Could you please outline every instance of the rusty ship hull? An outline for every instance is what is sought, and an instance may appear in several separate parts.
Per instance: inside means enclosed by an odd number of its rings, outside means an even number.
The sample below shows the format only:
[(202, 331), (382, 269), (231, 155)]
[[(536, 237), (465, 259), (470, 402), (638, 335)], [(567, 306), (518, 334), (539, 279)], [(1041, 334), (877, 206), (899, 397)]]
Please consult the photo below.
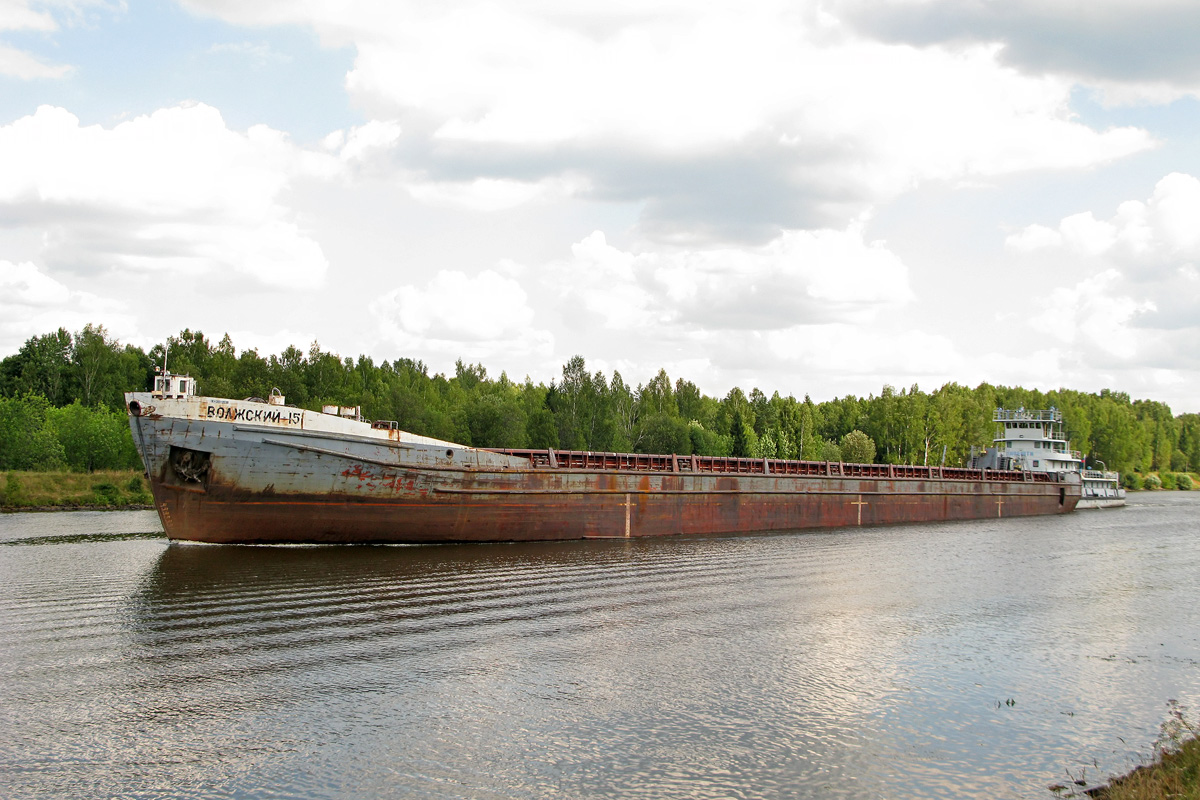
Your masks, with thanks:
[(139, 393), (126, 395), (134, 441), (143, 459), (164, 529), (170, 539), (220, 543), (414, 543), (522, 541), (731, 534), (1053, 514), (1072, 511), (1080, 499), (1080, 482), (1067, 474), (736, 458), (473, 448), (321, 413), (254, 402), (190, 396), (174, 398)]

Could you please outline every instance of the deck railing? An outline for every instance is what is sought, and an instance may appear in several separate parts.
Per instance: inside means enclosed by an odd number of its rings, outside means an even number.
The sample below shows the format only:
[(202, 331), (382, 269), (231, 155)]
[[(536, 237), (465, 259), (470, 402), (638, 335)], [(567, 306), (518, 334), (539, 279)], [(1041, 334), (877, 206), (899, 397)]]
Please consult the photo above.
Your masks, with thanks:
[(975, 481), (984, 480), (1018, 482), (1054, 482), (1055, 478), (1049, 473), (1014, 470), (974, 469), (931, 466), (863, 464), (854, 463), (689, 455), (666, 455), (557, 450), (506, 449), (489, 449), (493, 452), (528, 459), (533, 467), (543, 469), (709, 474), (742, 474), (804, 476)]
[(1083, 477), (1089, 479), (1093, 479), (1110, 480), (1115, 481), (1119, 479), (1119, 473), (1111, 471), (1103, 471), (1087, 469), (1088, 470), (1083, 470)]
[(993, 421), (997, 422), (1010, 421), (1035, 421), (1062, 422), (1062, 413), (1059, 409), (1038, 410), (1012, 409), (996, 408)]

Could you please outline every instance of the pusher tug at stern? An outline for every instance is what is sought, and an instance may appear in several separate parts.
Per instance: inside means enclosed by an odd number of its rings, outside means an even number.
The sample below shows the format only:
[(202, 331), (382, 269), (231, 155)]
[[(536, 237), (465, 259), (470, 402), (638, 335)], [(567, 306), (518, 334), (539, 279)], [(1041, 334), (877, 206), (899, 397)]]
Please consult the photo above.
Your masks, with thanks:
[(223, 543), (399, 543), (524, 541), (740, 533), (1066, 513), (1074, 509), (1082, 496), (1080, 472), (858, 464), (771, 459), (476, 448), (404, 432), (391, 422), (362, 420), (357, 408), (327, 406), (320, 412), (289, 407), (276, 391), (267, 399), (230, 400), (197, 395), (194, 378), (166, 373), (156, 378), (154, 391), (125, 394), (134, 441), (143, 460), (163, 526), (170, 539)]
[(1114, 471), (1085, 469), (1081, 453), (1071, 449), (1064, 428), (1062, 412), (1052, 406), (1049, 410), (996, 409), (993, 421), (996, 425), (994, 446), (978, 456), (973, 454), (971, 466), (1057, 473), (1067, 472), (1080, 474), (1082, 490), (1078, 508), (1107, 508), (1125, 506), (1127, 493), (1120, 485), (1120, 474)]

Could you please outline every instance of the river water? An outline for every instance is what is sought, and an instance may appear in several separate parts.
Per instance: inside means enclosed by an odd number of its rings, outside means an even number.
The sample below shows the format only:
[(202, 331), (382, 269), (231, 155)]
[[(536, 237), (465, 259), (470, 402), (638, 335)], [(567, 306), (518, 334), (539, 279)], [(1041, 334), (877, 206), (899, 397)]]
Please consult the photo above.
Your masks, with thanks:
[(1136, 494), (1127, 508), (1049, 517), (747, 537), (520, 545), (348, 547), (238, 547), (167, 544), (153, 512), (22, 514), (0, 516), (0, 796), (7, 798), (201, 797), (244, 798), (791, 798), (1049, 798), (1048, 784), (1079, 776), (1092, 783), (1148, 754), (1172, 698), (1189, 705), (1200, 699), (1200, 493)]

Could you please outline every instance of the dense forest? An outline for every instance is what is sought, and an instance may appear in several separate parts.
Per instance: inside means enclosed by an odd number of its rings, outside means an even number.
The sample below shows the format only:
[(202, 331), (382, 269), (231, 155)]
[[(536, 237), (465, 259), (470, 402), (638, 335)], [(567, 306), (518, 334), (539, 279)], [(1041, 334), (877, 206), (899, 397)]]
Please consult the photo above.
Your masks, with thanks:
[[(254, 350), (237, 351), (228, 334), (215, 344), (198, 331), (185, 330), (167, 341), (170, 371), (194, 375), (203, 394), (237, 398), (264, 397), (277, 387), (292, 405), (318, 410), (323, 403), (360, 407), (365, 418), (395, 420), (404, 430), (477, 446), (647, 452), (962, 465), (973, 448), (991, 444), (994, 408), (1062, 409), (1073, 445), (1093, 465), (1099, 462), (1126, 475), (1129, 485), (1140, 485), (1139, 473), (1195, 470), (1200, 463), (1200, 414), (1173, 416), (1167, 404), (1106, 390), (1094, 394), (1064, 389), (1049, 392), (983, 384), (971, 389), (951, 382), (933, 391), (884, 386), (878, 396), (849, 396), (821, 402), (733, 387), (722, 399), (706, 396), (687, 378), (671, 379), (663, 369), (644, 385), (631, 386), (617, 373), (590, 372), (583, 357), (572, 357), (550, 385), (490, 376), (484, 365), (457, 363), (454, 375), (432, 374), (423, 362), (405, 359), (376, 364), (370, 357), (342, 358), (312, 343), (307, 353), (293, 346), (266, 358)], [(122, 392), (147, 389), (164, 354), (163, 344), (146, 351), (111, 339), (103, 327), (89, 325), (74, 335), (63, 329), (28, 339), (19, 352), (0, 361), (0, 469), (100, 469), (138, 466), (123, 407)]]

